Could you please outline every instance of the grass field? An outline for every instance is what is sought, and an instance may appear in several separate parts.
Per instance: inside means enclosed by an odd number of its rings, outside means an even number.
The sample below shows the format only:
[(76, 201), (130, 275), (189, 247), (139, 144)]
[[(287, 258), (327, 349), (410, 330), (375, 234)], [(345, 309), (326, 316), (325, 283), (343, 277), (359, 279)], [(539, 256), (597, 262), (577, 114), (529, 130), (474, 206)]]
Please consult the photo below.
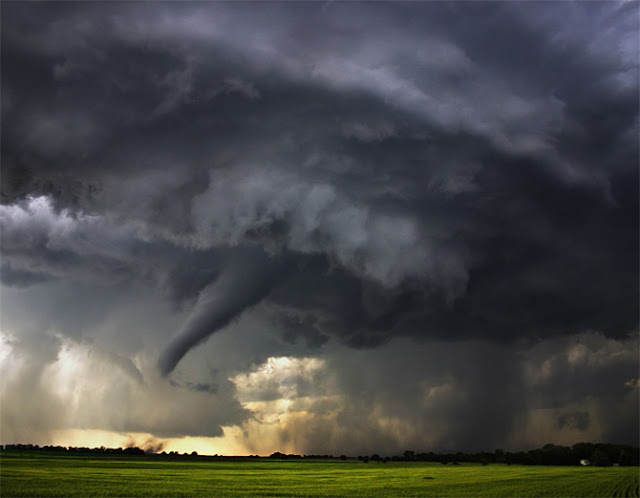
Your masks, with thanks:
[(146, 457), (92, 457), (36, 455), (8, 455), (2, 455), (0, 470), (0, 495), (4, 498), (16, 496), (157, 496), (169, 497), (188, 496), (415, 496), (543, 497), (589, 497), (638, 496), (638, 467), (619, 467), (615, 468), (487, 465), (463, 464), (456, 466), (417, 462), (363, 463), (356, 461), (281, 461), (272, 460), (246, 461), (181, 460), (171, 461)]

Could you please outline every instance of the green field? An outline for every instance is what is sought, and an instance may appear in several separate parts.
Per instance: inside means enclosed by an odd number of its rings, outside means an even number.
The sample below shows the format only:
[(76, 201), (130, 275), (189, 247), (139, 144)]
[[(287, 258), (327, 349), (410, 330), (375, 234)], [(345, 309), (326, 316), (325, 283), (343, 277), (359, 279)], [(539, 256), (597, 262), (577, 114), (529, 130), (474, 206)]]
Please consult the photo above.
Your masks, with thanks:
[(190, 496), (421, 496), (477, 496), (490, 497), (523, 496), (583, 497), (638, 496), (638, 467), (611, 467), (607, 468), (461, 464), (456, 466), (417, 462), (364, 463), (356, 461), (284, 461), (264, 459), (256, 461), (166, 460), (150, 457), (96, 457), (36, 455), (13, 455), (4, 453), (1, 460), (0, 473), (0, 497), (24, 496)]

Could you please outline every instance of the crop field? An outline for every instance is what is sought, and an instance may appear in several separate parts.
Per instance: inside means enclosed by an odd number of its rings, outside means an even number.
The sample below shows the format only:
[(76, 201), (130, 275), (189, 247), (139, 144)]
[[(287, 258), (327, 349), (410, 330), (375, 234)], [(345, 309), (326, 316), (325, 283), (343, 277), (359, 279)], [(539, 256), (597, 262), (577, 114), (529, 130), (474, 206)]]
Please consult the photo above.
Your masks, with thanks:
[(263, 459), (254, 461), (172, 460), (150, 457), (98, 457), (35, 455), (8, 455), (2, 455), (0, 470), (0, 494), (3, 498), (18, 496), (150, 496), (176, 497), (221, 496), (410, 496), (548, 497), (639, 497), (638, 467), (580, 467), (460, 464), (456, 466), (419, 462), (364, 463), (357, 461), (287, 461)]

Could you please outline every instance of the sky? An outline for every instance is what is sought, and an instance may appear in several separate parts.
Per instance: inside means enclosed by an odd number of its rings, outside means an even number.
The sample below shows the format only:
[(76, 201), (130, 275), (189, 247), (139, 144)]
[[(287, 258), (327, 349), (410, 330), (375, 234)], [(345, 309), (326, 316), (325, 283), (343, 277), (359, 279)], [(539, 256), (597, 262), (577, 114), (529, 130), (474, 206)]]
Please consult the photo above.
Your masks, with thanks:
[(89, 446), (139, 446), (145, 449), (216, 454), (399, 454), (405, 451), (515, 450), (585, 441), (639, 444), (639, 2), (625, 2), (15, 2), (1, 4), (0, 442)]

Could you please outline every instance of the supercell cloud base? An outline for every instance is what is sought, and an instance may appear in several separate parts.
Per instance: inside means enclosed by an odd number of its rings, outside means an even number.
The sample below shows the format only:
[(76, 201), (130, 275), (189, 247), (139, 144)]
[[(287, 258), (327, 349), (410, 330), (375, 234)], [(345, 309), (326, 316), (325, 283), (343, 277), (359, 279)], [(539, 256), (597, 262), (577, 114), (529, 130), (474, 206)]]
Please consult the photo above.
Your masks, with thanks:
[(637, 444), (639, 435), (639, 203), (639, 5), (635, 2), (202, 3), (2, 2), (2, 97), (0, 422), (2, 442), (102, 446), (135, 444), (145, 448), (225, 454), (355, 454), (510, 449), (591, 441)]

